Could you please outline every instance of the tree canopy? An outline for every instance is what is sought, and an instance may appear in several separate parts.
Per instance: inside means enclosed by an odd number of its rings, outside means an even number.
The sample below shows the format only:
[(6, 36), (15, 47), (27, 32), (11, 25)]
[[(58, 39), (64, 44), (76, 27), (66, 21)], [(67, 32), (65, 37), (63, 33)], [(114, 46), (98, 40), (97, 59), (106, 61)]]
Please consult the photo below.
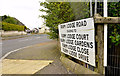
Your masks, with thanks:
[(5, 15), (3, 16), (2, 17), (2, 21), (7, 23), (16, 24), (19, 22), (17, 21), (13, 18), (9, 16)]
[(49, 27), (50, 29), (50, 33), (48, 33), (50, 38), (53, 39), (55, 39), (59, 37), (58, 34), (59, 33), (58, 29), (58, 25), (62, 23), (73, 21), (75, 16), (74, 15), (72, 11), (72, 8), (70, 7), (70, 3), (66, 2), (42, 2), (39, 4), (45, 8), (46, 9), (40, 9), (40, 11), (45, 12), (48, 14), (46, 15), (39, 16), (45, 19), (45, 25)]

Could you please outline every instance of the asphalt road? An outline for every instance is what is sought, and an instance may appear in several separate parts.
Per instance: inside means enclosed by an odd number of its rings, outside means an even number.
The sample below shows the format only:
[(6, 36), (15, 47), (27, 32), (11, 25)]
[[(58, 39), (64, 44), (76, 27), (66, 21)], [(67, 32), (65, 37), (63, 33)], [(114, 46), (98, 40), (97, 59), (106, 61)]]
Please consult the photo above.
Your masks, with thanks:
[[(7, 40), (3, 40), (1, 44), (0, 42), (0, 45), (2, 45), (2, 56), (3, 56), (9, 52), (20, 48), (32, 45), (41, 43), (45, 42), (52, 41), (50, 38), (49, 40), (46, 34), (42, 34), (40, 35), (34, 35), (22, 38), (15, 39)], [(0, 57), (1, 59), (1, 55)]]

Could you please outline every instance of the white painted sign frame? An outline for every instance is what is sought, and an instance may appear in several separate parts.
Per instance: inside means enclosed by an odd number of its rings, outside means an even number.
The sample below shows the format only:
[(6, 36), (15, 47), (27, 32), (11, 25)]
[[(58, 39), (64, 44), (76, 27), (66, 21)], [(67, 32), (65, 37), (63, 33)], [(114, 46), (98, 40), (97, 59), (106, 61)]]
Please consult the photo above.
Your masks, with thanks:
[[(94, 19), (92, 18), (86, 18), (88, 19), (84, 19), (71, 22), (61, 24), (57, 27), (59, 27), (59, 33), (61, 48), (61, 52), (62, 52), (75, 58), (79, 60), (89, 64), (93, 66), (96, 66), (95, 61), (95, 32), (94, 23)], [(69, 27), (73, 25), (75, 27)], [(72, 49), (71, 48), (71, 47), (75, 49), (74, 50)], [(83, 21), (83, 26), (82, 24)], [(69, 42), (71, 41), (72, 43)], [(80, 44), (77, 43), (82, 43)], [(73, 34), (73, 38), (72, 36)], [(84, 48), (84, 52), (83, 50)]]

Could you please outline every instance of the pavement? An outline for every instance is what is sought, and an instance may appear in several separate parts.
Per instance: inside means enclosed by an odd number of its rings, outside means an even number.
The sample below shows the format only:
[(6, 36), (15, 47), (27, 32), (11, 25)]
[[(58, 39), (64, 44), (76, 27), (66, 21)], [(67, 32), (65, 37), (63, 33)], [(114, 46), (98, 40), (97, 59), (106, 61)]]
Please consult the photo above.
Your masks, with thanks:
[(3, 75), (1, 76), (21, 76), (21, 74), (26, 76), (45, 74), (72, 74), (72, 72), (68, 71), (63, 65), (60, 60), (60, 52), (57, 48), (57, 41), (53, 41), (52, 39), (52, 41), (36, 44), (19, 50), (14, 52), (10, 54), (2, 60), (2, 71)]
[(32, 35), (20, 35), (16, 36), (6, 36), (2, 37), (2, 40), (8, 40), (20, 38), (31, 36)]

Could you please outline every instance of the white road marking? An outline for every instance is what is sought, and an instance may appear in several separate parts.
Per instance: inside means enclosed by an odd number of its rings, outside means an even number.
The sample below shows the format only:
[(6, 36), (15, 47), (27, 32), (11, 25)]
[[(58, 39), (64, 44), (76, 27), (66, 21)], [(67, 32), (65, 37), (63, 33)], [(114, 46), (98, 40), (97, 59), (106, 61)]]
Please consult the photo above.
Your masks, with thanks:
[(1, 58), (0, 59), (0, 64), (2, 60), (10, 54), (19, 50), (30, 47), (30, 46), (34, 46), (32, 45), (24, 47), (11, 51), (6, 54)]
[[(6, 57), (10, 54), (17, 51), (21, 49), (27, 48), (33, 46), (31, 45), (29, 46), (23, 47), (9, 52), (6, 54), (1, 58), (0, 59), (0, 67), (2, 67), (2, 62), (4, 59)], [(2, 68), (0, 68), (0, 76), (3, 74), (1, 73), (2, 71), (1, 72)]]
[[(34, 45), (30, 45), (30, 46), (23, 47), (9, 52), (6, 54), (1, 58), (0, 57), (0, 62), (6, 57), (10, 54), (19, 50), (26, 48), (33, 46)], [(32, 39), (28, 39), (22, 40), (19, 42), (30, 40), (34, 39), (33, 37)], [(41, 37), (36, 37), (39, 38)]]

